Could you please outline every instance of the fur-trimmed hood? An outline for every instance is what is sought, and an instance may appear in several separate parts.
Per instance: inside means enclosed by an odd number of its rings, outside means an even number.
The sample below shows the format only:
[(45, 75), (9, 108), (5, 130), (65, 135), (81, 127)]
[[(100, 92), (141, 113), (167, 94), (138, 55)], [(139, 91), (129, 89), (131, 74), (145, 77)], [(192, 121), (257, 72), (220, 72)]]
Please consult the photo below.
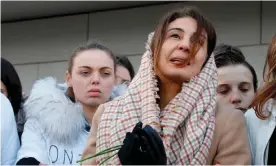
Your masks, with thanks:
[(80, 134), (85, 128), (86, 122), (82, 109), (81, 104), (77, 103), (73, 103), (65, 93), (67, 88), (65, 86), (61, 86), (61, 84), (57, 84), (57, 81), (51, 77), (47, 77), (47, 78), (36, 81), (34, 85), (28, 98), (24, 104), (24, 110), (26, 114), (26, 119), (34, 118), (40, 123), (43, 133), (47, 139), (52, 139), (60, 143), (65, 144), (71, 144), (78, 140)]

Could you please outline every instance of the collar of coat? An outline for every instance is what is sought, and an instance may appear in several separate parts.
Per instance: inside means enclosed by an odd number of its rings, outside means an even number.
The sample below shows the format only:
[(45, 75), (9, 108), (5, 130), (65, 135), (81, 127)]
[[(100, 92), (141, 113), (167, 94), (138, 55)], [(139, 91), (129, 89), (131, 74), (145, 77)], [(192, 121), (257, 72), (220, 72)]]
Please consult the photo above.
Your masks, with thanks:
[(79, 135), (85, 130), (86, 122), (83, 113), (82, 109), (81, 104), (72, 102), (69, 97), (65, 93), (67, 88), (63, 88), (57, 84), (57, 81), (51, 77), (47, 77), (47, 78), (36, 81), (32, 89), (28, 98), (24, 104), (24, 110), (26, 114), (26, 120), (33, 118), (37, 120), (39, 124), (44, 137), (47, 139), (53, 139), (59, 143), (64, 144), (72, 144), (78, 141)]

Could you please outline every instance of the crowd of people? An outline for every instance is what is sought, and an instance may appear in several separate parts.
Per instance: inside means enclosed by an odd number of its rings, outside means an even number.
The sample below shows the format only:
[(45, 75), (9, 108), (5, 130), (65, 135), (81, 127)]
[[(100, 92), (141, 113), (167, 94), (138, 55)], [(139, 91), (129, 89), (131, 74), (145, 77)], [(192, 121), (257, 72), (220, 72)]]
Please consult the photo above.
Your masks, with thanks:
[(276, 165), (276, 158), (273, 157), (276, 152), (276, 90), (276, 35), (274, 35), (270, 43), (264, 68), (264, 85), (258, 85), (258, 78), (252, 65), (248, 62), (240, 49), (234, 46), (226, 44), (217, 44), (217, 35), (214, 25), (198, 9), (191, 7), (186, 7), (170, 11), (162, 18), (154, 31), (149, 34), (138, 72), (135, 74), (132, 64), (126, 56), (116, 56), (106, 45), (96, 42), (90, 42), (76, 49), (69, 60), (65, 83), (60, 83), (50, 76), (36, 81), (28, 95), (23, 94), (20, 79), (13, 65), (5, 59), (1, 57), (1, 164), (16, 165), (67, 165), (71, 164), (96, 165), (100, 164), (115, 165), (262, 165)]

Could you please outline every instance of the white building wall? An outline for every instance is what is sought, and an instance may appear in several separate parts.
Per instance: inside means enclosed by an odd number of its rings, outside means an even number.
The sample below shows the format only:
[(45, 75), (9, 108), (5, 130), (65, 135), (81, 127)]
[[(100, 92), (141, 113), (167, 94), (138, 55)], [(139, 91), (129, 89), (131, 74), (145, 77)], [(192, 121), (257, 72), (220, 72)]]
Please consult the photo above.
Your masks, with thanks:
[(254, 66), (258, 74), (259, 79), (261, 79), (267, 49), (267, 45), (276, 31), (276, 9), (276, 2), (181, 2), (179, 3), (171, 3), (167, 5), (160, 5), (112, 11), (69, 16), (18, 22), (2, 24), (2, 56), (12, 62), (15, 66), (20, 76), (23, 86), (24, 92), (29, 92), (32, 85), (35, 80), (47, 76), (55, 76), (59, 82), (63, 82), (65, 77), (65, 72), (67, 68), (67, 62), (73, 51), (77, 46), (90, 40), (98, 40), (104, 43), (114, 51), (117, 55), (127, 55), (133, 64), (136, 71), (138, 70), (141, 56), (145, 50), (144, 48), (148, 33), (153, 31), (159, 20), (164, 14), (172, 8), (195, 5), (213, 22), (217, 31), (218, 39), (218, 43), (232, 44), (241, 48), (249, 62)]

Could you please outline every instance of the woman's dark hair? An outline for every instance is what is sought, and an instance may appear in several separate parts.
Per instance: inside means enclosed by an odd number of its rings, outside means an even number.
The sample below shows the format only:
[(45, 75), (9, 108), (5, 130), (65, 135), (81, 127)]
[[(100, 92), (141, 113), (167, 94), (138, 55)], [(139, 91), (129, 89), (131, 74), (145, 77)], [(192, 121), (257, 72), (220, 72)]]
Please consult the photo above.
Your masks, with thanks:
[(205, 63), (206, 63), (214, 49), (216, 44), (216, 32), (213, 25), (212, 24), (197, 8), (193, 7), (186, 7), (174, 10), (173, 10), (166, 15), (161, 19), (154, 32), (154, 33), (151, 44), (151, 49), (153, 52), (154, 67), (154, 71), (159, 74), (158, 64), (158, 60), (160, 51), (165, 39), (165, 38), (169, 24), (177, 19), (185, 17), (189, 17), (194, 19), (197, 23), (197, 29), (194, 37), (193, 37), (191, 49), (189, 58), (188, 58), (187, 62), (195, 56), (204, 41), (201, 36), (202, 36), (202, 31), (205, 31), (207, 35), (207, 54), (208, 56)]
[(128, 70), (130, 74), (131, 78), (131, 80), (134, 78), (135, 74), (134, 68), (133, 68), (132, 64), (126, 56), (117, 56), (116, 59), (116, 64), (122, 66)]
[(8, 95), (8, 98), (10, 101), (14, 111), (15, 116), (16, 115), (21, 107), (22, 97), (22, 87), (20, 79), (14, 67), (10, 62), (3, 58), (1, 58), (1, 80), (2, 82), (6, 87)]
[(75, 57), (79, 54), (78, 53), (88, 50), (94, 49), (103, 51), (107, 53), (113, 61), (114, 63), (114, 70), (116, 70), (116, 57), (110, 49), (104, 45), (98, 42), (92, 41), (93, 42), (89, 42), (86, 44), (77, 48), (71, 57), (70, 57), (68, 65), (68, 72), (70, 73), (72, 72), (73, 64), (74, 66), (74, 61)]
[(239, 48), (229, 45), (224, 44), (220, 44), (214, 49), (213, 53), (215, 58), (215, 62), (217, 67), (218, 68), (231, 65), (243, 65), (250, 70), (251, 73), (253, 77), (253, 81), (254, 91), (256, 92), (258, 85), (258, 81), (256, 73), (254, 69), (246, 60), (243, 54)]

